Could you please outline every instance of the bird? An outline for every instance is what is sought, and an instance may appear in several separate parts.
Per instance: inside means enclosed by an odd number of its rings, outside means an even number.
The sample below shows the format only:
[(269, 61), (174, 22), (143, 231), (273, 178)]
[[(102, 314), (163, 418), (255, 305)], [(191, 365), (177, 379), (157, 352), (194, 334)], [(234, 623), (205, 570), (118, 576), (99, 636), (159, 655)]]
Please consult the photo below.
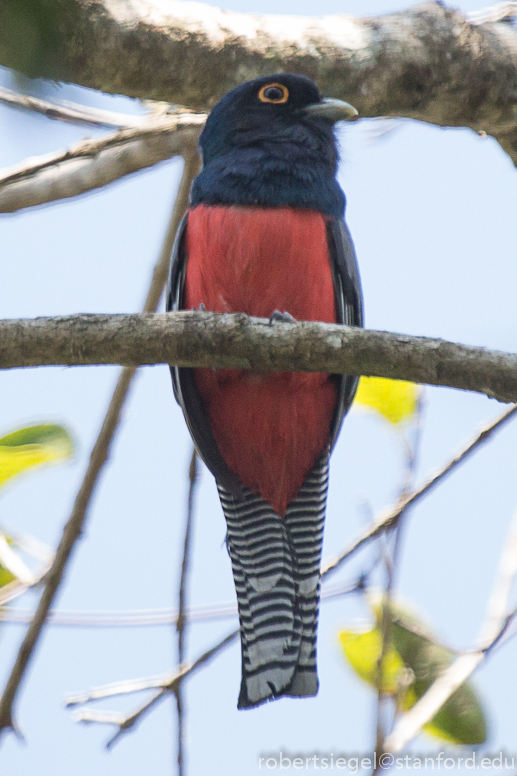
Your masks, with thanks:
[[(203, 167), (192, 183), (189, 206), (178, 231), (172, 252), (166, 306), (168, 311), (191, 309), (221, 313), (237, 312), (268, 318), (272, 327), (284, 321), (307, 320), (363, 326), (362, 295), (354, 245), (344, 220), (345, 196), (337, 181), (338, 152), (334, 124), (358, 113), (345, 101), (323, 97), (314, 81), (302, 75), (281, 73), (244, 82), (225, 94), (211, 111), (199, 139)], [(239, 611), (242, 671), (238, 709), (248, 709), (282, 697), (311, 697), (318, 693), (316, 642), (320, 589), (320, 571), (330, 454), (356, 390), (358, 377), (318, 373), (268, 372), (171, 366), (174, 391), (198, 453), (215, 478), (227, 527), (226, 542), (231, 561)]]

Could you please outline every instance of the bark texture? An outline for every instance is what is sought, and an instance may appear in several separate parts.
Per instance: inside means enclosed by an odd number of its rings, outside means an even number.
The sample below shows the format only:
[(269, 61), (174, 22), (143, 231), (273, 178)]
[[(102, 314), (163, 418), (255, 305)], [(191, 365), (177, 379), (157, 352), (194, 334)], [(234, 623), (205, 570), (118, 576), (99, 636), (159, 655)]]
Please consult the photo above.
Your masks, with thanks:
[(0, 171), (0, 213), (10, 213), (25, 208), (69, 198), (106, 185), (136, 171), (154, 165), (175, 155), (190, 156), (195, 153), (199, 134), (206, 118), (205, 114), (183, 114), (176, 117), (168, 117), (135, 129), (126, 129), (97, 140), (86, 140), (67, 150), (27, 160), (12, 168)]
[(517, 402), (517, 355), (461, 345), (440, 340), (312, 322), (270, 324), (267, 320), (251, 318), (244, 314), (220, 314), (187, 311), (167, 314), (85, 315), (27, 320), (0, 321), (0, 369), (45, 365), (70, 365), (119, 364), (129, 366), (166, 363), (187, 366), (244, 369), (259, 371), (315, 371), (378, 376), (480, 392), (504, 402)]
[[(437, 2), (426, 2), (404, 12), (373, 18), (356, 19), (345, 15), (314, 17), (251, 15), (224, 11), (202, 3), (156, 0), (3, 0), (0, 12), (0, 64), (24, 70), (31, 75), (72, 82), (103, 91), (179, 103), (201, 110), (211, 106), (226, 90), (247, 79), (279, 71), (294, 71), (314, 78), (325, 93), (352, 101), (363, 117), (383, 115), (409, 117), (444, 126), (464, 126), (493, 135), (517, 163), (517, 29), (508, 22), (471, 24), (463, 15)], [(33, 37), (20, 39), (19, 29), (32, 24)]]

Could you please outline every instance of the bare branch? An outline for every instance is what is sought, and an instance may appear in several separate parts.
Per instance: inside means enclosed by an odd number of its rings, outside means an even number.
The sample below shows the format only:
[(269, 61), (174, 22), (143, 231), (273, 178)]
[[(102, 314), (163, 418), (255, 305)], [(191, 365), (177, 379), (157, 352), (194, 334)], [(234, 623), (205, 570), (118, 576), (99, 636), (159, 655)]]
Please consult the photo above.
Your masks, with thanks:
[[(66, 627), (104, 628), (169, 626), (177, 624), (178, 612), (171, 609), (146, 609), (144, 610), (92, 611), (73, 610), (50, 610), (47, 625)], [(184, 611), (185, 618), (189, 623), (212, 621), (218, 619), (226, 619), (236, 617), (238, 613), (236, 602), (229, 601), (219, 603), (188, 607)], [(0, 611), (0, 620), (7, 623), (20, 624), (29, 624), (34, 613), (25, 609), (4, 607)], [(358, 582), (351, 584), (340, 584), (323, 590), (321, 596), (322, 601), (331, 600), (358, 590)]]
[(203, 665), (214, 656), (225, 646), (229, 645), (239, 632), (235, 630), (203, 654), (193, 663), (185, 666), (181, 666), (174, 671), (161, 676), (131, 680), (125, 680), (98, 687), (86, 692), (72, 693), (65, 697), (65, 705), (68, 707), (80, 705), (90, 702), (112, 697), (140, 692), (151, 689), (173, 690), (176, 683)]
[(504, 402), (517, 401), (517, 355), (456, 344), (441, 340), (360, 329), (339, 325), (314, 322), (270, 323), (265, 319), (251, 318), (244, 314), (220, 314), (196, 311), (183, 311), (175, 313), (147, 315), (85, 315), (0, 321), (0, 369), (47, 365), (68, 365), (119, 364), (127, 366), (167, 363), (181, 366), (244, 369), (260, 371), (306, 371), (370, 375), (475, 391)]
[(413, 506), (426, 494), (462, 463), (476, 450), (491, 437), (494, 432), (500, 430), (517, 412), (517, 406), (512, 406), (503, 413), (494, 421), (488, 424), (457, 454), (437, 472), (426, 480), (421, 486), (410, 493), (393, 507), (383, 512), (373, 521), (372, 525), (339, 556), (325, 565), (322, 571), (322, 579), (335, 571), (364, 545), (376, 537), (389, 526), (394, 524), (409, 506)]
[[(74, 716), (75, 721), (107, 723), (118, 725), (119, 729), (115, 735), (107, 744), (109, 749), (122, 735), (130, 730), (142, 718), (145, 713), (168, 693), (175, 690), (176, 684), (195, 672), (233, 642), (239, 634), (238, 630), (231, 633), (217, 644), (202, 655), (193, 663), (185, 667), (181, 667), (174, 674), (155, 680), (126, 681), (118, 684), (118, 693), (116, 683), (103, 688), (98, 688), (94, 691), (95, 697), (90, 693), (69, 696), (66, 702), (67, 706), (80, 704), (106, 697), (160, 687), (154, 695), (129, 715), (123, 716), (113, 712), (101, 712), (85, 710), (79, 710)], [(161, 681), (162, 685), (157, 685), (156, 681)], [(135, 689), (130, 688), (132, 683)]]
[(442, 674), (411, 709), (408, 713), (402, 716), (390, 736), (385, 741), (384, 750), (394, 754), (400, 752), (420, 731), (427, 722), (431, 720), (448, 699), (466, 680), (486, 658), (488, 653), (503, 635), (516, 612), (509, 610), (508, 603), (513, 581), (517, 572), (517, 511), (516, 511), (504, 546), (492, 594), (487, 609), (486, 619), (482, 626), (478, 640), (478, 647), (473, 651), (460, 655)]
[[(380, 653), (377, 663), (376, 677), (377, 703), (375, 746), (373, 751), (382, 754), (386, 727), (386, 702), (388, 697), (384, 691), (384, 681), (386, 666), (386, 661), (389, 651), (392, 638), (392, 611), (393, 595), (395, 587), (395, 576), (398, 571), (400, 560), (403, 527), (407, 518), (408, 508), (406, 504), (396, 523), (383, 532), (381, 546), (381, 557), (384, 561), (385, 571), (385, 582), (382, 603), (381, 632), (382, 636)], [(422, 428), (422, 393), (420, 389), (418, 393), (416, 412), (413, 422), (414, 430), (411, 441), (403, 431), (399, 429), (399, 437), (405, 453), (405, 464), (402, 482), (399, 493), (398, 504), (405, 503), (413, 485)], [(376, 767), (374, 773), (378, 772), (380, 766)]]
[(508, 20), (517, 15), (517, 2), (500, 2), (493, 6), (479, 11), (468, 13), (467, 18), (470, 24), (476, 25), (499, 22), (504, 20)]
[(54, 103), (0, 87), (0, 102), (19, 109), (40, 113), (48, 118), (61, 120), (69, 123), (109, 128), (126, 129), (132, 127), (140, 127), (149, 121), (149, 116), (142, 116), (116, 113), (84, 106), (67, 102)]
[[(45, 578), (45, 586), (35, 614), (24, 638), (0, 701), (0, 735), (5, 730), (14, 729), (13, 706), (22, 681), (39, 639), (53, 601), (62, 582), (65, 571), (75, 546), (83, 531), (92, 496), (109, 453), (131, 382), (136, 370), (134, 366), (121, 371), (100, 432), (92, 451), (86, 472), (76, 498), (72, 513), (64, 528), (55, 558)], [(164, 243), (154, 271), (144, 307), (145, 311), (156, 309), (163, 290), (166, 271), (164, 266), (167, 262), (173, 238), (187, 205), (191, 183), (198, 167), (197, 157), (191, 156), (186, 159), (178, 193)]]
[(85, 140), (66, 150), (27, 160), (13, 167), (0, 171), (0, 213), (7, 213), (78, 195), (106, 185), (136, 171), (156, 164), (175, 155), (191, 156), (195, 151), (199, 133), (206, 119), (205, 114), (179, 113), (147, 122), (143, 127), (124, 129), (95, 140)]
[(191, 543), (192, 535), (193, 513), (195, 490), (198, 479), (198, 468), (197, 453), (193, 448), (189, 468), (189, 488), (183, 552), (180, 577), (178, 600), (178, 613), (176, 621), (176, 628), (178, 636), (178, 666), (184, 662), (185, 652), (185, 626), (188, 621), (186, 605), (186, 597), (190, 558)]
[[(164, 697), (167, 692), (176, 692), (181, 682), (209, 661), (233, 642), (239, 634), (238, 630), (233, 632), (206, 652), (192, 664), (185, 666), (180, 666), (174, 673), (163, 676), (117, 682), (87, 691), (66, 696), (65, 703), (68, 707), (87, 704), (93, 701), (154, 689), (159, 689), (151, 697), (134, 711), (127, 715), (117, 712), (80, 709), (73, 714), (74, 721), (90, 723), (111, 724), (117, 725), (118, 730), (114, 737), (108, 742), (108, 747), (112, 746), (122, 734), (130, 729), (158, 702)], [(364, 581), (360, 579), (353, 583), (330, 590), (321, 597), (327, 599), (355, 592), (363, 587)]]
[[(180, 666), (184, 663), (185, 657), (187, 625), (188, 619), (186, 613), (186, 599), (192, 538), (192, 531), (194, 511), (194, 500), (196, 485), (198, 478), (198, 463), (196, 450), (193, 448), (189, 468), (189, 487), (184, 540), (183, 555), (181, 567), (178, 598), (178, 614), (176, 622), (177, 638), (177, 649), (178, 665)], [(182, 776), (185, 772), (185, 707), (182, 690), (182, 683), (179, 679), (175, 686), (176, 705), (178, 722), (177, 739), (177, 751), (178, 776)]]
[(425, 2), (403, 12), (359, 20), (345, 15), (315, 17), (243, 14), (200, 3), (178, 2), (166, 4), (158, 0), (135, 0), (127, 2), (68, 0), (53, 31), (51, 51), (43, 50), (38, 60), (25, 62), (9, 26), (17, 21), (5, 13), (1, 64), (36, 75), (139, 98), (150, 98), (205, 109), (226, 91), (246, 79), (282, 71), (302, 73), (316, 79), (324, 92), (352, 101), (363, 117), (380, 116), (408, 117), (444, 126), (464, 126), (493, 135), (517, 161), (517, 130), (515, 78), (517, 63), (516, 31), (509, 24), (491, 22), (497, 15), (489, 14), (487, 23), (466, 16), (437, 2)]

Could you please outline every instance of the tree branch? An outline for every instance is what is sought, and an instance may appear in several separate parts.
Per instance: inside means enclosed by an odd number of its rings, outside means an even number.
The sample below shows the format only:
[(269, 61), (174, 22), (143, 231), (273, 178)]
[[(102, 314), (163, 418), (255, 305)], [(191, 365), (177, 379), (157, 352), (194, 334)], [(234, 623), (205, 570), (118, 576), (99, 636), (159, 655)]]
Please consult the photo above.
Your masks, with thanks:
[(204, 114), (181, 113), (151, 120), (143, 127), (124, 129), (96, 140), (85, 140), (66, 150), (27, 160), (16, 166), (0, 171), (0, 213), (7, 213), (65, 198), (72, 197), (105, 185), (133, 172), (150, 166), (176, 155), (191, 156), (195, 151), (199, 133), (206, 119)]
[(74, 124), (110, 128), (124, 129), (141, 126), (149, 121), (150, 117), (126, 114), (121, 114), (63, 101), (55, 103), (0, 87), (0, 102), (15, 108), (39, 113), (51, 119), (55, 119)]
[[(207, 651), (192, 663), (185, 666), (180, 666), (176, 672), (171, 675), (153, 681), (145, 680), (127, 681), (111, 685), (107, 688), (98, 688), (95, 695), (95, 699), (134, 692), (153, 687), (159, 687), (158, 691), (133, 712), (126, 716), (111, 712), (80, 710), (74, 715), (74, 720), (81, 722), (96, 722), (116, 724), (119, 729), (108, 742), (107, 747), (109, 748), (124, 734), (134, 727), (149, 710), (169, 692), (174, 690), (177, 684), (206, 664), (221, 651), (231, 644), (239, 634), (239, 629), (231, 633)], [(69, 696), (66, 702), (67, 706), (83, 703), (94, 699), (91, 693), (78, 696)]]
[[(176, 2), (169, 7), (158, 0), (135, 0), (125, 4), (110, 0), (51, 0), (59, 8), (59, 25), (52, 26), (49, 47), (39, 52), (38, 60), (24, 60), (14, 28), (20, 17), (9, 11), (10, 0), (0, 19), (1, 64), (38, 76), (71, 82), (108, 92), (167, 101), (206, 109), (227, 90), (246, 79), (282, 71), (294, 71), (315, 78), (324, 92), (351, 100), (363, 117), (384, 115), (414, 118), (443, 126), (464, 126), (493, 135), (517, 162), (517, 119), (516, 112), (517, 31), (504, 22), (492, 23), (493, 14), (487, 16), (488, 23), (482, 24), (436, 2), (425, 2), (403, 12), (372, 18), (358, 19), (343, 15), (319, 17), (253, 15), (226, 11), (202, 3)], [(33, 0), (46, 8), (50, 0)]]
[[(178, 596), (178, 614), (176, 622), (177, 642), (177, 662), (180, 667), (185, 661), (187, 628), (188, 618), (186, 611), (187, 588), (190, 569), (194, 511), (194, 500), (198, 475), (197, 451), (193, 447), (189, 469), (189, 486), (182, 560)], [(178, 776), (183, 776), (186, 772), (186, 737), (185, 706), (183, 694), (182, 682), (178, 679), (174, 691), (176, 699), (177, 719), (177, 756)]]
[[(48, 625), (62, 627), (111, 628), (171, 626), (176, 624), (178, 619), (178, 611), (170, 609), (145, 609), (143, 610), (93, 611), (69, 610), (50, 610), (47, 621)], [(236, 617), (238, 613), (236, 603), (231, 601), (190, 607), (185, 609), (184, 616), (188, 623), (203, 622)], [(1, 607), (0, 612), (0, 622), (15, 624), (29, 624), (35, 612), (17, 607)], [(321, 596), (322, 601), (330, 600), (356, 591), (358, 587), (356, 582), (352, 584), (341, 584), (328, 588), (323, 589)]]
[(474, 12), (470, 12), (467, 16), (470, 23), (476, 25), (490, 23), (495, 23), (501, 21), (508, 21), (517, 15), (517, 2), (499, 2), (494, 6)]
[(222, 314), (194, 311), (184, 311), (169, 314), (85, 315), (0, 321), (0, 369), (47, 365), (69, 365), (119, 364), (129, 366), (167, 363), (182, 366), (243, 369), (259, 371), (300, 371), (371, 375), (474, 391), (505, 402), (517, 402), (517, 355), (433, 339), (313, 322), (275, 323), (241, 314)]

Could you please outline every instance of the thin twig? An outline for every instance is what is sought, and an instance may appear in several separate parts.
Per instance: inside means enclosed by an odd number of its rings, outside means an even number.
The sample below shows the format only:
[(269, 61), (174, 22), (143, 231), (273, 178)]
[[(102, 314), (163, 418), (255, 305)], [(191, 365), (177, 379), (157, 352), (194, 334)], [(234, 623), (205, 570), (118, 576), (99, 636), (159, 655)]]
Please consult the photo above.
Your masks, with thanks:
[[(109, 611), (84, 611), (50, 610), (46, 625), (64, 627), (103, 628), (171, 626), (176, 624), (178, 617), (178, 612), (171, 609), (147, 609), (149, 610)], [(230, 601), (213, 604), (189, 607), (185, 609), (184, 615), (188, 622), (205, 622), (236, 617), (238, 612), (235, 602)], [(29, 624), (35, 612), (16, 608), (2, 607), (0, 611), (0, 620), (5, 623), (18, 624)], [(323, 589), (321, 599), (325, 602), (348, 594), (357, 590), (357, 582), (335, 585), (330, 588)], [(2, 594), (7, 585), (0, 589)], [(0, 596), (0, 605), (3, 600)]]
[[(0, 701), (0, 734), (6, 729), (14, 729), (13, 706), (22, 681), (47, 618), (52, 603), (60, 586), (74, 547), (83, 530), (91, 499), (101, 472), (107, 460), (110, 448), (136, 368), (124, 368), (120, 374), (99, 435), (91, 453), (89, 462), (70, 517), (64, 528), (54, 561), (45, 578), (45, 586), (35, 614), (24, 638)], [(162, 294), (167, 263), (169, 259), (173, 237), (187, 206), (190, 186), (198, 166), (197, 157), (187, 157), (185, 161), (184, 169), (165, 240), (155, 268), (144, 306), (144, 311), (155, 310)]]
[[(127, 680), (108, 684), (84, 692), (68, 694), (65, 698), (65, 706), (73, 706), (82, 705), (99, 700), (158, 688), (171, 688), (180, 673), (183, 678), (183, 671), (178, 668), (174, 672), (159, 676)], [(324, 601), (365, 590), (365, 575), (361, 575), (356, 581), (329, 590), (321, 597)], [(218, 644), (212, 649), (219, 650), (222, 644)], [(234, 606), (233, 616), (237, 615), (237, 608)], [(197, 660), (195, 666), (199, 666)]]
[[(385, 666), (392, 639), (392, 602), (395, 583), (395, 576), (399, 566), (402, 533), (408, 509), (407, 505), (396, 524), (384, 532), (383, 552), (386, 575), (386, 581), (382, 604), (381, 633), (382, 633), (381, 650), (377, 666), (377, 712), (375, 744), (374, 751), (380, 755), (383, 751), (383, 743), (386, 736), (385, 729), (386, 696), (384, 692), (384, 684)], [(413, 486), (422, 427), (422, 403), (420, 390), (418, 396), (413, 428), (412, 443), (401, 429), (400, 436), (405, 456), (404, 474), (398, 500), (399, 504), (404, 502)]]
[(493, 6), (466, 14), (466, 17), (469, 23), (475, 26), (490, 23), (496, 23), (517, 16), (517, 2), (501, 2)]
[[(92, 722), (110, 722), (118, 725), (119, 729), (113, 738), (109, 740), (107, 746), (111, 747), (123, 734), (132, 728), (153, 705), (164, 697), (168, 692), (173, 691), (178, 682), (183, 680), (207, 663), (221, 651), (235, 640), (240, 631), (235, 630), (203, 654), (193, 663), (181, 668), (171, 676), (161, 678), (159, 685), (147, 683), (146, 688), (133, 683), (137, 689), (128, 689), (129, 682), (119, 683), (120, 687), (119, 694), (114, 689), (117, 685), (109, 685), (109, 691), (102, 695), (104, 688), (99, 688), (96, 692), (96, 699), (134, 692), (153, 687), (160, 686), (159, 691), (129, 715), (119, 717), (114, 721), (112, 712), (106, 713), (111, 716), (110, 720), (105, 718), (106, 712), (80, 710), (74, 716), (75, 721)], [(84, 695), (69, 696), (66, 702), (67, 706), (83, 703), (90, 699)]]
[(517, 405), (513, 405), (499, 416), (496, 420), (483, 427), (476, 437), (472, 440), (445, 465), (436, 473), (427, 479), (421, 486), (410, 493), (400, 502), (393, 507), (380, 514), (370, 527), (341, 554), (336, 558), (325, 565), (322, 572), (322, 578), (326, 577), (334, 572), (364, 545), (376, 537), (385, 529), (396, 522), (407, 508), (415, 504), (458, 466), (462, 463), (496, 431), (502, 428), (517, 412)]
[(478, 645), (473, 651), (462, 654), (449, 666), (410, 710), (400, 718), (394, 730), (384, 743), (384, 750), (394, 754), (400, 752), (420, 731), (427, 722), (432, 719), (447, 700), (466, 680), (486, 658), (490, 651), (500, 640), (517, 611), (509, 610), (508, 603), (513, 581), (517, 572), (517, 510), (511, 524), (503, 549), (492, 593), (488, 604), (486, 616), (478, 638)]
[[(179, 666), (183, 665), (185, 658), (185, 649), (188, 619), (186, 615), (186, 598), (190, 558), (194, 509), (194, 498), (198, 474), (197, 452), (193, 448), (189, 468), (189, 488), (183, 554), (180, 577), (178, 600), (178, 615), (176, 623), (177, 639), (177, 662)], [(176, 700), (177, 718), (177, 754), (178, 776), (184, 776), (186, 767), (185, 760), (185, 707), (181, 680), (177, 680), (174, 691)]]
[(0, 102), (16, 108), (39, 113), (49, 118), (75, 124), (111, 128), (126, 129), (132, 127), (142, 126), (149, 121), (149, 117), (117, 113), (88, 107), (77, 104), (66, 102), (55, 103), (47, 101), (0, 87)]

